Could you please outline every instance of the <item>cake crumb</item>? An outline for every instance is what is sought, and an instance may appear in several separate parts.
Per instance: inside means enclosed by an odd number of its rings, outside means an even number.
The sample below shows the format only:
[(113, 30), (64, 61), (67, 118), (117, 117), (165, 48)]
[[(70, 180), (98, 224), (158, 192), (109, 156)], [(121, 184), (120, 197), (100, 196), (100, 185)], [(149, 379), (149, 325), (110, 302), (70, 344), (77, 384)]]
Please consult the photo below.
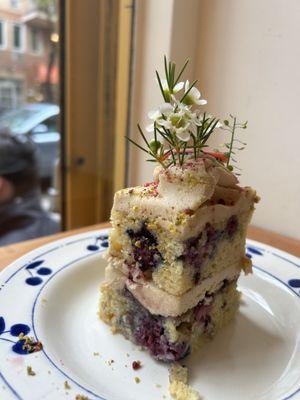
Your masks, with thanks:
[(108, 360), (107, 363), (110, 367), (114, 362), (114, 360), (112, 359), (110, 360)]
[(161, 388), (163, 386), (159, 384), (154, 385), (158, 388)]
[(169, 392), (171, 396), (174, 400), (201, 400), (199, 393), (189, 385), (179, 381), (173, 381), (169, 386)]
[(118, 329), (114, 326), (113, 325), (110, 329), (112, 333), (112, 334), (116, 334), (118, 331)]
[(70, 383), (69, 385), (68, 381), (65, 381), (64, 384), (64, 389), (66, 390), (70, 390), (71, 388)]
[(242, 268), (246, 276), (247, 275), (249, 274), (252, 273), (252, 263), (251, 259), (250, 259), (246, 256), (244, 256), (242, 260)]
[(137, 370), (141, 368), (142, 366), (140, 361), (138, 359), (137, 361), (133, 361), (132, 364), (132, 368), (133, 370)]
[(188, 368), (177, 363), (173, 363), (169, 369), (169, 379), (170, 383), (169, 388), (169, 392), (171, 396), (174, 400), (201, 400), (200, 394), (194, 389), (188, 385)]
[(135, 379), (135, 381), (137, 384), (141, 382), (141, 379), (138, 377), (133, 378)]
[(31, 366), (27, 366), (27, 375), (31, 376), (35, 376), (36, 375), (35, 370), (34, 372)]
[(94, 357), (95, 356), (99, 356), (101, 354), (98, 352), (93, 352)]
[(88, 400), (90, 399), (86, 396), (82, 395), (76, 395), (75, 400)]
[(179, 381), (186, 384), (188, 383), (188, 371), (187, 367), (183, 366), (178, 363), (172, 363), (169, 368), (169, 379), (171, 384), (174, 381)]

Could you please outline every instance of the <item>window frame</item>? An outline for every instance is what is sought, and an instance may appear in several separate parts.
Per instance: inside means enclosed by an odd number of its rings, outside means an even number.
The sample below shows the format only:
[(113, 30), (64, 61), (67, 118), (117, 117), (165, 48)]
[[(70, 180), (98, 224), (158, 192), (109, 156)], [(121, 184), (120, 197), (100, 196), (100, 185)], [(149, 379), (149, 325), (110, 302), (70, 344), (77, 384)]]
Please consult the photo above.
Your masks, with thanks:
[[(15, 22), (11, 24), (12, 30), (11, 28), (12, 34), (12, 51), (17, 53), (21, 53), (25, 52), (26, 48), (26, 27), (24, 24), (20, 23), (15, 23)], [(14, 28), (19, 26), (20, 30), (20, 42), (21, 46), (20, 47), (16, 47), (14, 41), (15, 43), (15, 32)]]
[[(64, 81), (62, 109), (63, 114), (62, 119), (64, 136), (63, 140), (62, 177), (64, 228), (71, 229), (108, 221), (115, 191), (125, 186), (126, 164), (126, 138), (128, 132), (130, 81), (132, 70), (132, 31), (135, 0), (115, 0), (107, 1), (91, 0), (87, 3), (80, 0), (65, 0), (65, 21), (63, 47), (65, 46), (63, 75)], [(89, 47), (83, 44), (89, 42)], [(85, 27), (82, 31), (79, 27)]]
[(0, 42), (0, 50), (6, 50), (8, 45), (7, 36), (7, 21), (0, 19), (2, 33), (2, 37), (3, 43), (1, 44)]
[[(43, 43), (40, 36), (40, 30), (34, 27), (30, 27), (29, 32), (29, 42), (30, 52), (34, 55), (41, 55), (43, 52)], [(32, 37), (34, 30), (36, 34), (37, 44), (37, 49), (34, 49), (32, 45), (33, 43), (32, 39), (34, 38)]]

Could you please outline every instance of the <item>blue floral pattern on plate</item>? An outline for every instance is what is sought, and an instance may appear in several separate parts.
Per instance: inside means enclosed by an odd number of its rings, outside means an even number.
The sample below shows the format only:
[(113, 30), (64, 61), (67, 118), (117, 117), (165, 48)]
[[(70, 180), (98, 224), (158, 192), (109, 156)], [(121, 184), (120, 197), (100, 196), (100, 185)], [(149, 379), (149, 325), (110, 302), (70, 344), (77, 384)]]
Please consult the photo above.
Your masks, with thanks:
[[(0, 275), (0, 293), (5, 290), (9, 290), (8, 283), (12, 283), (20, 276), (25, 285), (28, 289), (28, 296), (32, 296), (32, 301), (36, 302), (37, 296), (34, 292), (39, 294), (45, 285), (61, 271), (74, 263), (75, 256), (71, 253), (73, 248), (79, 253), (76, 256), (78, 261), (92, 256), (107, 249), (109, 244), (107, 231), (103, 231), (102, 235), (96, 234), (86, 234), (73, 238), (64, 239), (58, 242), (36, 250), (32, 254), (30, 259), (30, 255), (27, 256), (27, 261), (20, 266), (20, 262), (11, 268), (10, 276), (7, 272), (4, 276)], [(280, 259), (294, 266), (294, 276), (286, 276), (286, 279), (276, 277), (276, 272), (274, 272), (274, 278), (290, 288), (299, 298), (300, 278), (299, 270), (300, 264), (297, 260), (266, 246), (258, 246), (253, 242), (249, 242), (247, 246), (247, 256), (252, 259), (255, 268), (264, 271), (262, 267), (256, 267), (256, 265), (263, 265), (265, 257), (271, 255)], [(0, 307), (0, 341), (7, 342), (7, 349), (13, 354), (26, 355), (30, 356), (24, 348), (24, 343), (19, 338), (20, 333), (27, 335), (31, 333), (35, 334), (34, 327), (31, 322), (7, 324), (9, 314), (5, 314)], [(104, 399), (100, 395), (83, 386), (78, 382), (64, 372), (54, 361), (49, 359), (46, 353), (40, 352), (38, 356), (43, 357), (48, 364), (47, 368), (55, 370), (61, 375), (62, 382), (68, 378), (78, 390), (83, 391), (85, 395), (92, 399)], [(0, 366), (0, 378), (10, 390), (14, 398), (23, 399), (17, 392), (16, 382), (9, 382), (3, 374), (4, 372)], [(70, 262), (61, 264), (59, 258), (50, 258), (63, 248), (67, 248)], [(299, 389), (280, 400), (285, 400), (298, 397)], [(32, 321), (32, 316), (28, 314), (24, 319), (28, 321)], [(1, 397), (1, 386), (0, 388), (0, 399)], [(53, 260), (57, 259), (57, 263)]]

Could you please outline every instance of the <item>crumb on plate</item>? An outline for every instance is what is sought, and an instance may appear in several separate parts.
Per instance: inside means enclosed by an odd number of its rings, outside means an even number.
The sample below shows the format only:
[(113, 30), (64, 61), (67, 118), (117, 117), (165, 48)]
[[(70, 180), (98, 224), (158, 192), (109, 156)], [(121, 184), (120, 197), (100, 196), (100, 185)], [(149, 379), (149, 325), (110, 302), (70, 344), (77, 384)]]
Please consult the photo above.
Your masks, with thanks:
[(36, 375), (35, 370), (34, 372), (31, 366), (27, 366), (27, 375), (31, 376), (35, 376)]
[(132, 364), (132, 368), (133, 370), (137, 370), (141, 368), (142, 366), (140, 361), (138, 359), (137, 361), (133, 361)]
[(70, 390), (71, 388), (70, 383), (69, 385), (68, 381), (65, 381), (64, 384), (64, 389), (66, 390)]
[(188, 385), (188, 370), (186, 366), (182, 366), (178, 363), (172, 363), (169, 369), (169, 379), (170, 383), (169, 388), (169, 392), (172, 398), (176, 400), (201, 400), (200, 395), (195, 389)]

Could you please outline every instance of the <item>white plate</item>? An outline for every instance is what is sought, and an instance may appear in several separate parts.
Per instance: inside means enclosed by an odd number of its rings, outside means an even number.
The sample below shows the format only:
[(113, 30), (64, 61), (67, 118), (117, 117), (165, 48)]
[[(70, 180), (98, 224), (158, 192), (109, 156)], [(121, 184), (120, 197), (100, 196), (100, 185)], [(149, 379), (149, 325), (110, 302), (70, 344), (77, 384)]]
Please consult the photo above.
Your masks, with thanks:
[[(112, 335), (108, 327), (97, 318), (98, 289), (104, 275), (105, 262), (101, 255), (107, 246), (107, 230), (91, 232), (60, 240), (35, 250), (15, 262), (0, 274), (0, 399), (22, 399), (26, 400), (45, 399), (74, 399), (78, 393), (91, 399), (122, 400), (150, 400), (167, 398), (168, 374), (166, 365), (155, 361), (145, 352), (141, 351), (120, 335)], [(297, 258), (268, 246), (248, 240), (248, 254), (253, 257), (254, 275), (240, 278), (239, 287), (243, 294), (243, 300), (237, 318), (200, 352), (189, 357), (185, 362), (190, 368), (191, 374), (190, 384), (201, 392), (204, 400), (233, 400), (237, 399), (274, 400), (300, 399), (300, 262)], [(13, 351), (18, 331), (26, 329), (17, 324), (24, 324), (31, 330), (28, 334), (40, 340), (44, 346), (43, 351), (27, 355), (20, 355)], [(130, 365), (136, 360), (141, 360), (143, 367), (135, 372)], [(36, 376), (29, 376), (26, 369), (30, 365), (35, 372)], [(139, 384), (134, 380), (137, 376), (142, 380)]]

